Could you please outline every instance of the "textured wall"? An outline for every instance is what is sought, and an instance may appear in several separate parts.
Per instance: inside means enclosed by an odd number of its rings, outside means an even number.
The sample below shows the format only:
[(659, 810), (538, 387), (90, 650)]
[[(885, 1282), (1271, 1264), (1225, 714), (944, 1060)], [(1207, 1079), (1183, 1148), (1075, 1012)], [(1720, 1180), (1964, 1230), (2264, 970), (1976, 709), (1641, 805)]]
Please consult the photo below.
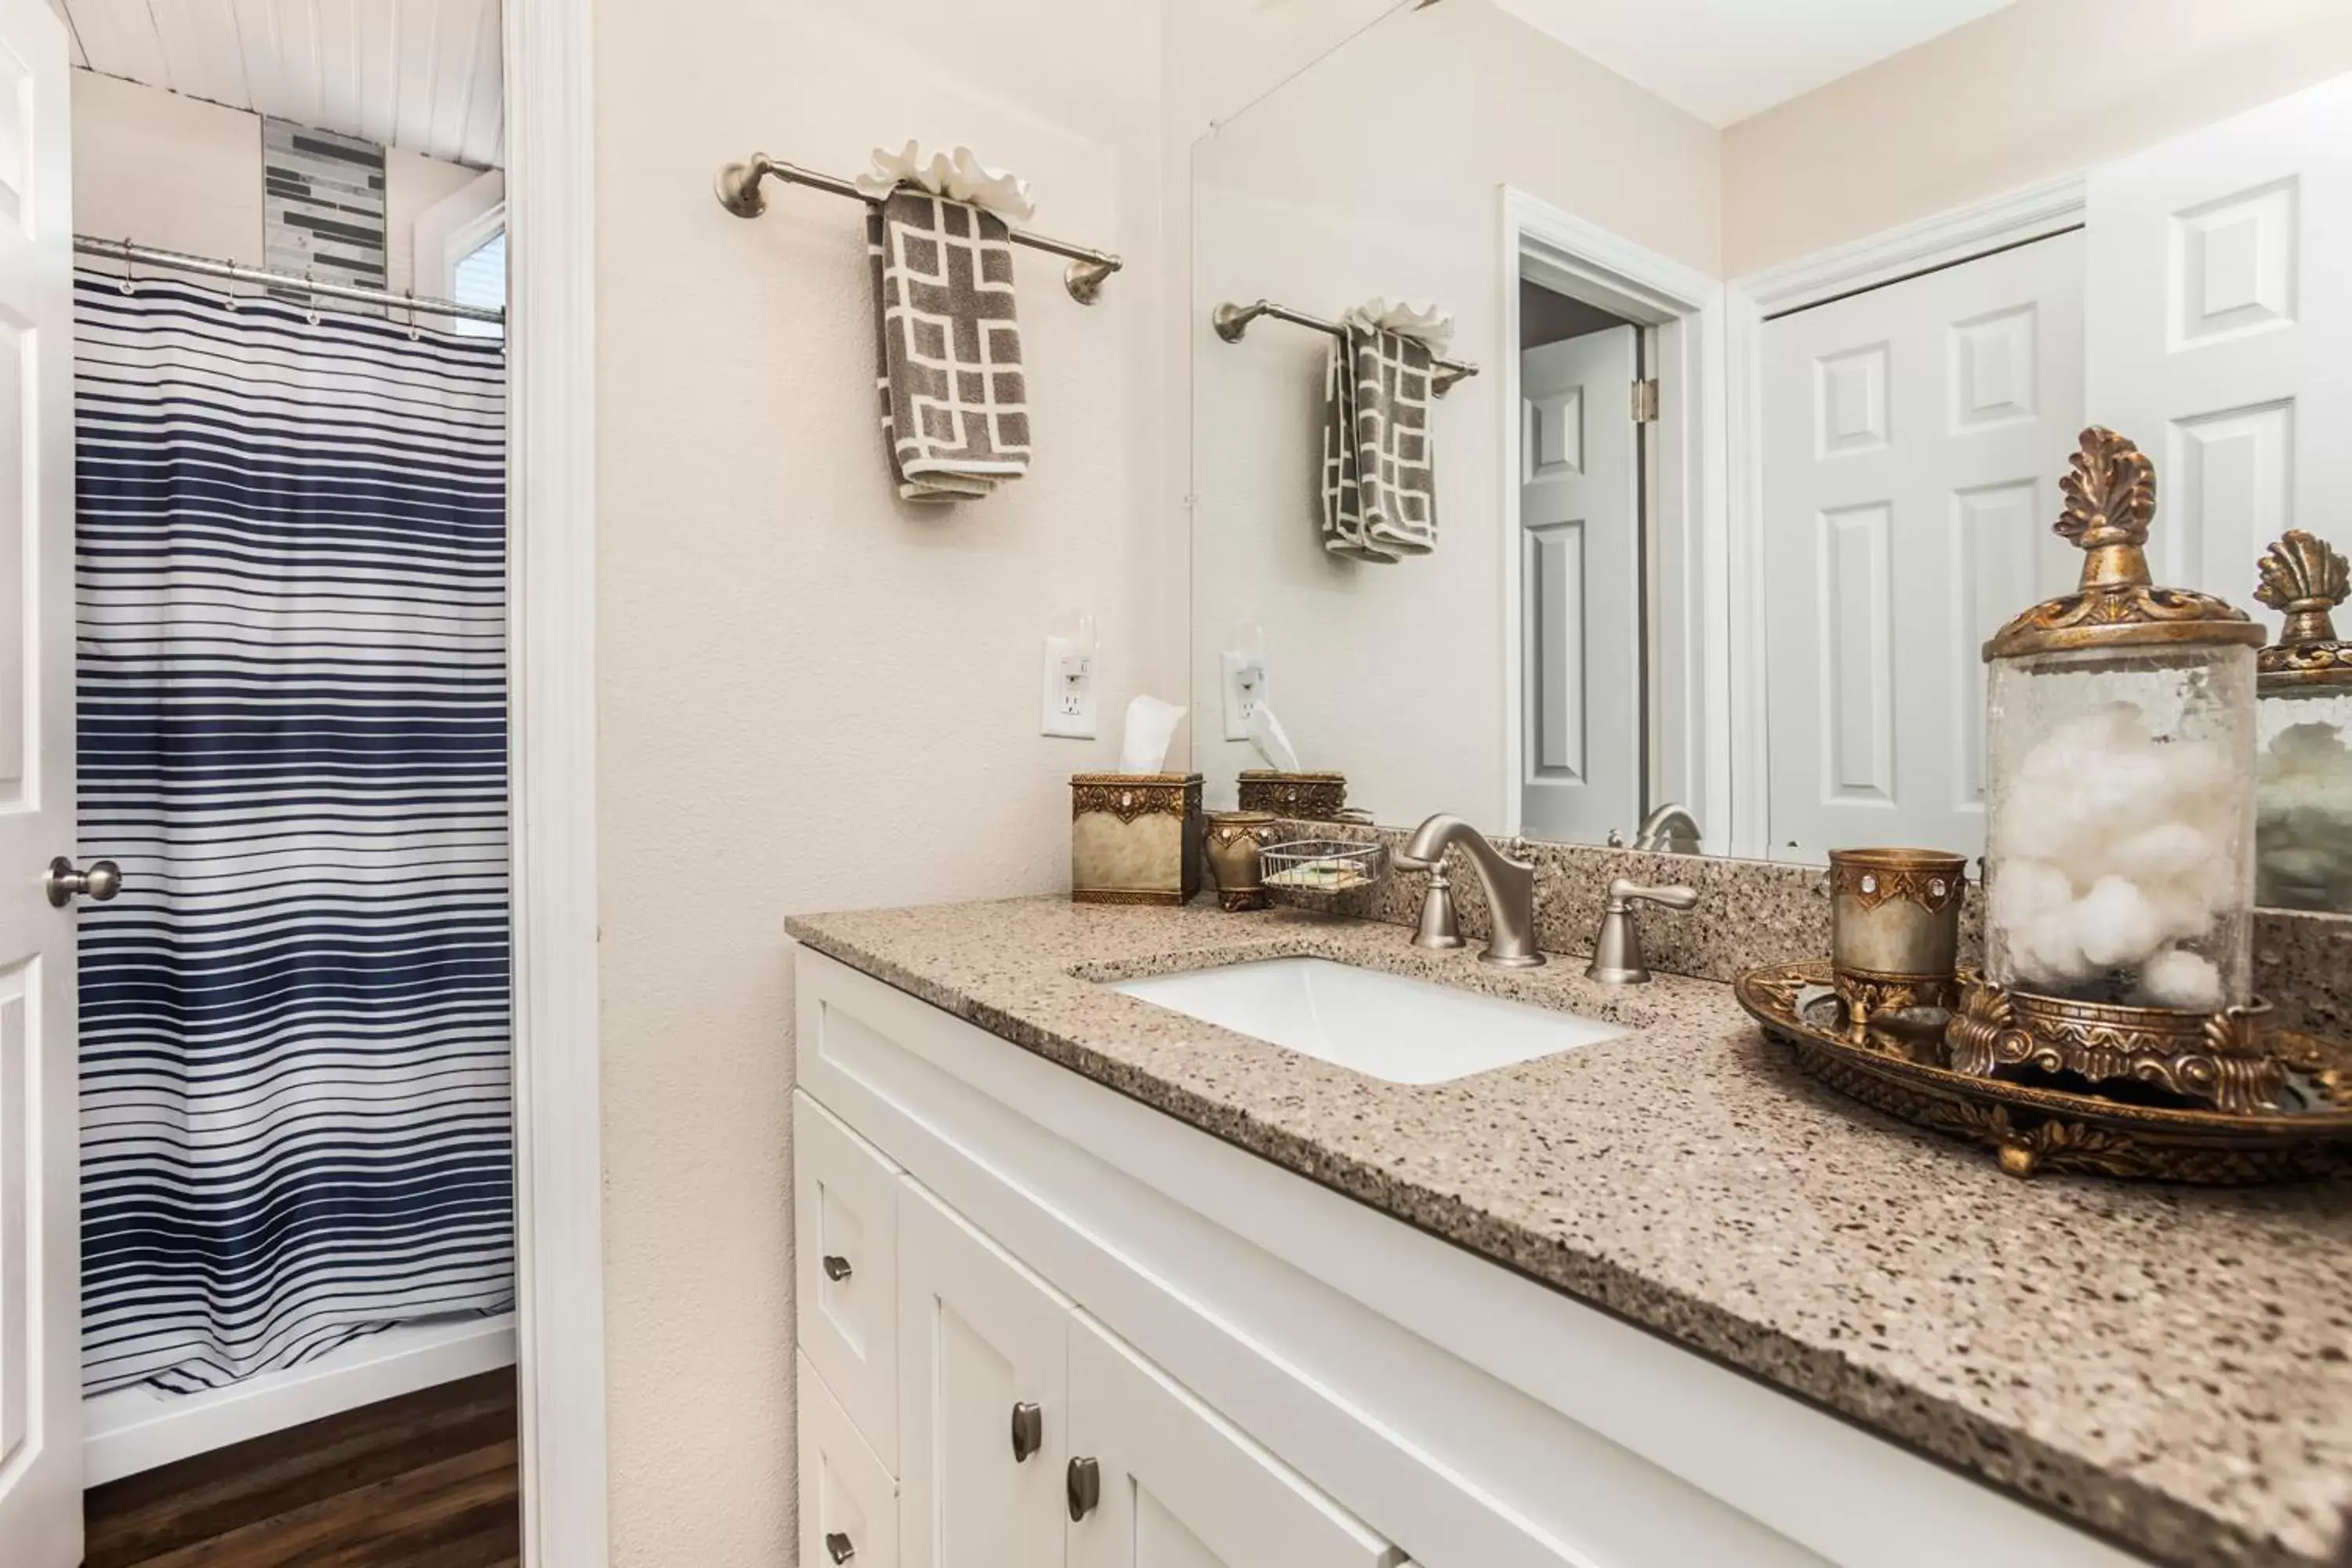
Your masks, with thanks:
[(1735, 277), (2019, 187), (2063, 176), (2352, 69), (2352, 5), (2328, 0), (2022, 0), (2018, 4), (1731, 127), (1723, 136), (1724, 253), (1727, 275)]
[[(882, 21), (820, 0), (671, 6), (650, 0), (601, 0), (597, 9), (600, 664), (599, 776), (607, 1309), (614, 1563), (722, 1568), (791, 1561), (793, 1510), (787, 911), (1053, 890), (1067, 884), (1069, 773), (1115, 762), (1118, 715), (1141, 686), (1181, 697), (1184, 542), (1160, 473), (1158, 7), (1145, 0), (1033, 0), (1015, 8), (910, 0)], [(1134, 262), (1089, 310), (1067, 299), (1056, 260), (1025, 251), (1015, 261), (1038, 450), (1034, 475), (982, 503), (925, 510), (891, 499), (873, 418), (872, 321), (860, 207), (825, 194), (772, 186), (769, 215), (748, 224), (724, 214), (709, 194), (715, 168), (756, 148), (844, 175), (907, 136), (964, 143), (1035, 183), (1039, 231), (1125, 252)], [(1086, 608), (1100, 625), (1100, 741), (1039, 737), (1040, 642), (1056, 613)]]

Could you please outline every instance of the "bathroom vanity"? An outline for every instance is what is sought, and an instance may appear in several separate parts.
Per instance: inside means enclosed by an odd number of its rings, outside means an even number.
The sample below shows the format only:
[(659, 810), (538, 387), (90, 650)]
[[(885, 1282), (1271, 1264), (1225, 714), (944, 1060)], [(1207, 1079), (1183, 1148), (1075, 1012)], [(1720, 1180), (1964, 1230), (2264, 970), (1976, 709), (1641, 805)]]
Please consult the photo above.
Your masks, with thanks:
[[(1984, 1159), (1827, 1097), (1754, 1033), (1719, 983), (1665, 975), (1646, 987), (1596, 986), (1569, 960), (1515, 973), (1410, 947), (1397, 926), (1272, 913), (1082, 908), (1051, 899), (799, 918), (794, 1159), (803, 1563), (1475, 1568), (1728, 1564), (2336, 1564), (2352, 1541), (2351, 1192), (2342, 1186), (2205, 1193), (2003, 1176)], [(1422, 1003), (1502, 998), (1578, 1016), (1566, 1049), (1452, 1078), (1425, 1062), (1319, 1060), (1124, 993), (1121, 984), (1289, 956), (1436, 984)]]

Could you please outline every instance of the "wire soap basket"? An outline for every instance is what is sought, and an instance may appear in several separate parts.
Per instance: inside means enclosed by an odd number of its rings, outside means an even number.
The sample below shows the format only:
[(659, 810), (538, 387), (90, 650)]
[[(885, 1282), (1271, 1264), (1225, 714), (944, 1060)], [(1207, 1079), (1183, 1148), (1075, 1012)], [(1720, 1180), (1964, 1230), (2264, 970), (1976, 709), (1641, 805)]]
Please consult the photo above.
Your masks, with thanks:
[(1386, 878), (1391, 862), (1386, 844), (1309, 837), (1276, 845), (1261, 850), (1262, 881), (1272, 897), (1287, 903), (1315, 907), (1326, 905), (1342, 894), (1373, 887)]

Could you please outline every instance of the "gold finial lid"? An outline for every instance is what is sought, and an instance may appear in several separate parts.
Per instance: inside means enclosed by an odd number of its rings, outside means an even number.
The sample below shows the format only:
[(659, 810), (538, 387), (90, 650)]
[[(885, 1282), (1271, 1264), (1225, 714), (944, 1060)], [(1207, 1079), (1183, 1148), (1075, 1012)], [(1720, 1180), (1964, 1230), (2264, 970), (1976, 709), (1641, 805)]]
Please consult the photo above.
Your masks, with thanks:
[(2157, 505), (2153, 464), (2132, 442), (2109, 429), (2085, 428), (2062, 486), (2066, 509), (2053, 529), (2086, 552), (2077, 591), (2037, 605), (2012, 619), (1983, 646), (1985, 660), (2057, 651), (2211, 645), (2259, 646), (2264, 635), (2244, 612), (2210, 595), (2153, 586), (2144, 548)]
[(2260, 562), (2256, 599), (2285, 616), (2279, 640), (2258, 653), (2258, 691), (2270, 692), (2324, 686), (2352, 686), (2352, 646), (2337, 640), (2330, 612), (2352, 593), (2352, 573), (2344, 555), (2306, 531), (2291, 530), (2272, 546)]

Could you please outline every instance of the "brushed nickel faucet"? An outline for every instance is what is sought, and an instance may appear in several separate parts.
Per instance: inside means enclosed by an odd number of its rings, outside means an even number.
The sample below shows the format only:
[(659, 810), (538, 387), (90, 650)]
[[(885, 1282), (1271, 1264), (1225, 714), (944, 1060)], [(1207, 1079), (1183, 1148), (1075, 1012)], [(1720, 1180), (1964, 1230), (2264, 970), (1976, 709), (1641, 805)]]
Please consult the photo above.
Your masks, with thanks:
[(1534, 865), (1507, 858), (1479, 831), (1458, 817), (1440, 813), (1423, 823), (1402, 848), (1397, 861), (1406, 868), (1431, 870), (1432, 881), (1413, 944), (1436, 949), (1463, 945), (1454, 927), (1450, 890), (1441, 865), (1447, 848), (1457, 845), (1464, 850), (1482, 885), (1490, 914), (1492, 935), (1480, 961), (1501, 967), (1536, 967), (1547, 961), (1535, 943)]

